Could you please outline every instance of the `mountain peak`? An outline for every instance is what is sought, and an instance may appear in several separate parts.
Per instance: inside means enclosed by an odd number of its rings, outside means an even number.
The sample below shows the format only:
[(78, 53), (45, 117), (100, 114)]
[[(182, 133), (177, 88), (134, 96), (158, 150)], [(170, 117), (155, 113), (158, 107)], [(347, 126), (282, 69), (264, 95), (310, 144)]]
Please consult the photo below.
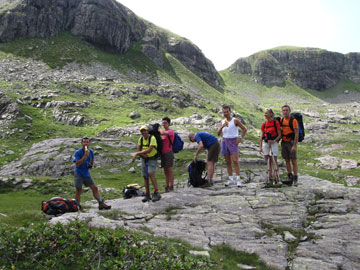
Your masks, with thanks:
[(55, 1), (49, 0), (2, 0), (0, 4), (0, 42), (7, 42), (19, 39), (33, 37), (47, 38), (55, 36), (61, 31), (65, 30), (69, 31), (78, 38), (86, 41), (104, 50), (121, 54), (126, 53), (132, 44), (139, 43), (144, 54), (156, 63), (160, 67), (164, 66), (163, 56), (164, 52), (169, 52), (204, 80), (212, 86), (220, 88), (222, 84), (222, 80), (211, 61), (205, 57), (199, 48), (186, 39), (182, 38), (174, 38), (175, 36), (138, 17), (130, 10), (115, 0), (59, 0)]

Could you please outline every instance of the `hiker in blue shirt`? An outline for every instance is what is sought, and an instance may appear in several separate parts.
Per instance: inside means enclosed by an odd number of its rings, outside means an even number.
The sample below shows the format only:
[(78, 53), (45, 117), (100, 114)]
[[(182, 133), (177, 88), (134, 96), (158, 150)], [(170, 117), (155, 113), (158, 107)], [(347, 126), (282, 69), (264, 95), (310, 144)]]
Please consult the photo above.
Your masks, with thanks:
[(207, 168), (207, 184), (204, 185), (207, 186), (212, 186), (213, 184), (213, 177), (215, 169), (216, 162), (218, 161), (218, 157), (220, 152), (220, 145), (216, 137), (206, 132), (199, 132), (195, 134), (190, 132), (189, 136), (189, 140), (192, 142), (197, 142), (199, 146), (194, 157), (194, 162), (196, 162), (199, 154), (204, 147), (207, 151), (207, 156), (206, 160)]
[(75, 151), (73, 161), (75, 163), (74, 184), (76, 190), (75, 193), (75, 197), (76, 201), (80, 204), (80, 196), (82, 192), (82, 186), (84, 185), (88, 187), (93, 191), (93, 195), (99, 204), (99, 210), (106, 210), (111, 208), (111, 206), (105, 204), (101, 198), (99, 193), (98, 188), (95, 183), (91, 177), (90, 170), (93, 166), (94, 162), (94, 155), (93, 150), (89, 148), (90, 143), (90, 139), (87, 137), (83, 137), (81, 141), (82, 148)]

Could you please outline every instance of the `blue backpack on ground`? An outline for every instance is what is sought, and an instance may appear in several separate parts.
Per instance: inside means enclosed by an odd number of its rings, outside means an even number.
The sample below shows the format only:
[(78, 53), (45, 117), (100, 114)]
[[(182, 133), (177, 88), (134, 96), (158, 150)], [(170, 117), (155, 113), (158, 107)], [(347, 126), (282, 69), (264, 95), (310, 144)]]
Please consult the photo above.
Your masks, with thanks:
[(181, 151), (182, 150), (183, 150), (184, 143), (179, 135), (176, 132), (174, 133), (175, 137), (174, 135), (174, 140), (172, 144), (172, 149), (173, 153), (177, 153)]

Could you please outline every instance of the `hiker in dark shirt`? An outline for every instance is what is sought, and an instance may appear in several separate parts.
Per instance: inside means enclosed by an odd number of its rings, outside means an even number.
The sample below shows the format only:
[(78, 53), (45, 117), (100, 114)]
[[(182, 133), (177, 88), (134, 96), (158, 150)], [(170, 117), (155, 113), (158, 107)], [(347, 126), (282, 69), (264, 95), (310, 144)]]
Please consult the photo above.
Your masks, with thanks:
[(207, 152), (206, 165), (207, 163), (207, 186), (212, 186), (213, 184), (213, 177), (215, 169), (216, 162), (218, 161), (218, 157), (220, 152), (220, 145), (216, 137), (206, 132), (199, 132), (195, 134), (190, 132), (189, 136), (189, 140), (192, 142), (197, 142), (199, 146), (194, 157), (194, 162), (197, 162), (197, 160), (199, 153), (203, 150), (201, 149), (205, 148)]

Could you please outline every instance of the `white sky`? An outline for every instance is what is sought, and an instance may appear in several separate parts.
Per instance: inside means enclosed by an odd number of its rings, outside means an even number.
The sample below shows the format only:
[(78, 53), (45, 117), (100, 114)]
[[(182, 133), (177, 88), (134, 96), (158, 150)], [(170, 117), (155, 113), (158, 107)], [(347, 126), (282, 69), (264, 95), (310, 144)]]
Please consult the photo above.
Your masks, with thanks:
[(239, 58), (248, 56), (259, 51), (285, 45), (307, 47), (314, 47), (343, 53), (354, 52), (360, 52), (360, 1), (356, 0), (180, 0), (117, 0), (139, 16), (155, 24), (190, 40), (202, 50), (206, 57), (210, 59), (218, 70), (226, 69)]

